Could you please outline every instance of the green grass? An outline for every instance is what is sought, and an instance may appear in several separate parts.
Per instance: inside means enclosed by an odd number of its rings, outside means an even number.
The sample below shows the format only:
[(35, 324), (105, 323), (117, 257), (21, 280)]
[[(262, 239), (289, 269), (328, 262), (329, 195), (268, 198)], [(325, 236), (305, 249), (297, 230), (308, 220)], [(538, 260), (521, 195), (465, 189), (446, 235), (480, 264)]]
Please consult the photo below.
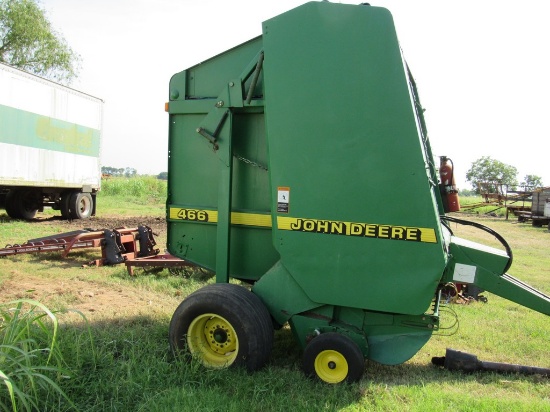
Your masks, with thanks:
[(125, 178), (119, 177), (106, 179), (102, 181), (101, 194), (107, 197), (114, 197), (126, 199), (130, 198), (143, 200), (146, 199), (151, 202), (163, 202), (166, 197), (167, 189), (167, 181), (158, 179), (152, 176), (140, 176), (142, 177)]
[[(69, 378), (53, 380), (80, 411), (433, 411), (550, 411), (550, 379), (534, 376), (487, 373), (466, 374), (439, 369), (431, 365), (431, 357), (444, 355), (447, 347), (472, 353), (482, 360), (523, 364), (550, 368), (548, 353), (550, 327), (549, 318), (486, 292), (488, 303), (475, 302), (468, 305), (447, 305), (442, 316), (442, 325), (451, 325), (458, 319), (458, 329), (441, 330), (410, 360), (402, 365), (386, 366), (368, 362), (364, 378), (356, 384), (331, 386), (306, 379), (301, 371), (301, 353), (288, 327), (276, 331), (274, 349), (268, 365), (252, 375), (240, 369), (208, 371), (194, 361), (176, 360), (170, 354), (167, 336), (171, 314), (183, 298), (212, 280), (171, 276), (166, 270), (156, 275), (140, 272), (132, 279), (123, 266), (81, 269), (81, 263), (95, 256), (92, 251), (79, 251), (62, 260), (57, 254), (25, 255), (0, 259), (0, 293), (9, 280), (23, 280), (27, 277), (51, 283), (52, 289), (42, 295), (23, 291), (21, 297), (32, 297), (47, 302), (53, 310), (66, 310), (86, 300), (81, 296), (70, 294), (63, 286), (74, 280), (94, 287), (147, 297), (138, 309), (126, 310), (114, 299), (111, 313), (100, 315), (87, 311), (88, 323), (72, 312), (56, 313), (59, 323), (56, 346), (63, 359), (62, 366)], [(468, 218), (490, 226), (506, 238), (514, 250), (515, 260), (509, 273), (548, 293), (550, 233), (543, 229), (502, 219), (474, 216)], [(102, 213), (121, 215), (121, 205), (130, 213), (163, 216), (164, 200), (159, 196), (149, 204), (145, 199), (156, 197), (130, 194), (109, 194), (105, 184), (99, 202), (110, 200), (113, 208), (104, 202)], [(37, 237), (37, 228), (32, 223), (13, 221), (0, 215), (0, 243)], [(497, 246), (494, 239), (472, 228), (451, 225), (457, 236)], [(46, 398), (50, 403), (39, 410), (72, 410), (71, 405), (54, 389)], [(144, 208), (132, 213), (131, 204), (147, 203)], [(55, 227), (40, 226), (40, 236)]]
[(131, 178), (110, 178), (102, 181), (102, 187), (97, 197), (97, 206), (98, 214), (111, 214), (114, 212), (119, 215), (126, 216), (138, 216), (145, 213), (162, 216), (164, 215), (164, 204), (167, 193), (167, 182), (151, 176), (142, 176)]
[(64, 368), (65, 364), (63, 354), (58, 345), (58, 332), (59, 326), (57, 316), (41, 303), (25, 299), (0, 304), (0, 409), (6, 411), (12, 411), (56, 410), (62, 404), (74, 407), (72, 402), (61, 388), (62, 380), (70, 378)]
[[(150, 215), (157, 216), (164, 216), (165, 202), (167, 194), (167, 181), (158, 179), (153, 176), (138, 176), (133, 178), (117, 177), (112, 177), (107, 179), (103, 179), (101, 183), (101, 189), (98, 193), (96, 198), (97, 206), (97, 216), (104, 216), (115, 215), (127, 217), (132, 216)], [(60, 212), (47, 207), (42, 212), (38, 213), (37, 217), (45, 217), (60, 216)], [(4, 210), (0, 209), (0, 223), (5, 219), (10, 219), (4, 214)]]

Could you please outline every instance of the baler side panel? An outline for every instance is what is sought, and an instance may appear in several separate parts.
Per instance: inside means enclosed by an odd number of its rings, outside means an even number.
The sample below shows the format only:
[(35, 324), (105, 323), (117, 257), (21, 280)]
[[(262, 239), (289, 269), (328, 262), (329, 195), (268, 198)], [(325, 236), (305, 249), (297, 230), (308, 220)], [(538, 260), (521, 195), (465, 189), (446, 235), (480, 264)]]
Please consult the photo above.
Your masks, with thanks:
[[(238, 90), (241, 86), (237, 81), (247, 67), (253, 67), (254, 60), (262, 46), (261, 38), (256, 38), (178, 74), (174, 75), (170, 84), (169, 165), (168, 200), (168, 250), (174, 255), (191, 261), (211, 270), (217, 270), (218, 233), (221, 179), (228, 167), (227, 160), (222, 155), (226, 142), (231, 139), (232, 188), (226, 192), (231, 192), (231, 226), (229, 238), (229, 273), (231, 277), (255, 281), (280, 258), (272, 245), (270, 226), (270, 196), (267, 166), (267, 152), (263, 108), (259, 106), (240, 108), (233, 108), (227, 98), (219, 99), (221, 94), (231, 97), (245, 91), (251, 80), (246, 81), (242, 90)], [(219, 149), (215, 149), (212, 143), (197, 132), (197, 128), (203, 125), (209, 114), (215, 112), (217, 104), (224, 99), (222, 110), (231, 110), (231, 119), (224, 122)], [(261, 77), (255, 90), (261, 90)]]
[[(262, 37), (257, 37), (246, 42), (187, 69), (186, 72), (186, 80), (185, 97), (180, 91), (178, 100), (189, 99), (199, 99), (210, 98), (215, 99), (230, 80), (238, 77), (246, 66), (256, 55), (262, 46)], [(175, 88), (181, 88), (181, 86), (171, 83), (171, 91)], [(261, 87), (261, 80), (257, 85)]]
[[(320, 3), (308, 4), (264, 22), (264, 79), (268, 143), (273, 210), (277, 210), (278, 187), (289, 188), (288, 212), (279, 212), (274, 220), (273, 238), (283, 264), (312, 301), (397, 313), (420, 314), (428, 308), (445, 267), (446, 255), (442, 247), (438, 210), (425, 162), (425, 148), (421, 142), (407, 77), (391, 16), (385, 9)], [(408, 229), (425, 228), (433, 234), (429, 237), (407, 237)]]

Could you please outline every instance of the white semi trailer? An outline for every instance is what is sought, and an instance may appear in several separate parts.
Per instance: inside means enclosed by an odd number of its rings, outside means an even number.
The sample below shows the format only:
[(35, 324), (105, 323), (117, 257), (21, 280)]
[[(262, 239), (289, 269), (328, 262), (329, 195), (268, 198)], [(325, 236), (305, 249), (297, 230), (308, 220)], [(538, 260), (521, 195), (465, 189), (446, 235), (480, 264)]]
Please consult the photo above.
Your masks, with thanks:
[(63, 217), (69, 219), (84, 219), (96, 214), (96, 195), (100, 188), (101, 177), (100, 160), (103, 103), (100, 99), (6, 65), (0, 63), (0, 206), (4, 207), (9, 216), (16, 219), (31, 219), (46, 206), (60, 211)]

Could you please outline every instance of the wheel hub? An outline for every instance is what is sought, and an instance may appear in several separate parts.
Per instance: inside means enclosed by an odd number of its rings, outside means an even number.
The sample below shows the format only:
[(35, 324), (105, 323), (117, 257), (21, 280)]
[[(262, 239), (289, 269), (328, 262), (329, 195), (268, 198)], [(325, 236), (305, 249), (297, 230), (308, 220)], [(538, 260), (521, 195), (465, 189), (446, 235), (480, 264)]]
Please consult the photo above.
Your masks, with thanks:
[(215, 368), (226, 367), (235, 361), (238, 351), (238, 341), (236, 333), (231, 324), (224, 318), (215, 314), (208, 313), (196, 317), (189, 327), (188, 334), (188, 342), (191, 353), (198, 355), (202, 362), (206, 366)]
[(343, 381), (348, 376), (348, 364), (344, 355), (338, 351), (332, 350), (324, 350), (319, 353), (315, 359), (314, 365), (317, 376), (322, 380), (328, 383), (338, 383)]
[(233, 352), (236, 348), (236, 346), (233, 337), (234, 333), (229, 323), (224, 321), (223, 322), (218, 318), (212, 318), (204, 323), (204, 333), (211, 349), (216, 352), (221, 354), (225, 354), (229, 352)]
[(220, 344), (226, 343), (228, 339), (228, 335), (226, 331), (223, 329), (219, 328), (214, 331), (215, 332), (210, 332), (210, 335), (213, 337), (214, 341)]

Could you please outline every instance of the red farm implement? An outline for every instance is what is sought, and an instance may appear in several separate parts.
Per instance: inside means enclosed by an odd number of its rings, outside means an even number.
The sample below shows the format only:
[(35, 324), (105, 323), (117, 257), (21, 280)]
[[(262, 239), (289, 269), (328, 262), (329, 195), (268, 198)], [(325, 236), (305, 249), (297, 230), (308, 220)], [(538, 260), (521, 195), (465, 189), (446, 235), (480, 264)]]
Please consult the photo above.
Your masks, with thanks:
[(61, 251), (64, 258), (68, 256), (71, 250), (87, 248), (101, 248), (101, 258), (90, 262), (97, 266), (110, 265), (125, 263), (129, 274), (133, 275), (133, 266), (148, 268), (153, 267), (167, 268), (187, 266), (191, 264), (167, 254), (159, 255), (159, 249), (155, 249), (156, 243), (151, 229), (147, 226), (139, 226), (134, 228), (100, 229), (102, 230), (83, 229), (29, 240), (22, 244), (9, 244), (4, 248), (0, 249), (0, 257), (30, 253), (40, 253)]

